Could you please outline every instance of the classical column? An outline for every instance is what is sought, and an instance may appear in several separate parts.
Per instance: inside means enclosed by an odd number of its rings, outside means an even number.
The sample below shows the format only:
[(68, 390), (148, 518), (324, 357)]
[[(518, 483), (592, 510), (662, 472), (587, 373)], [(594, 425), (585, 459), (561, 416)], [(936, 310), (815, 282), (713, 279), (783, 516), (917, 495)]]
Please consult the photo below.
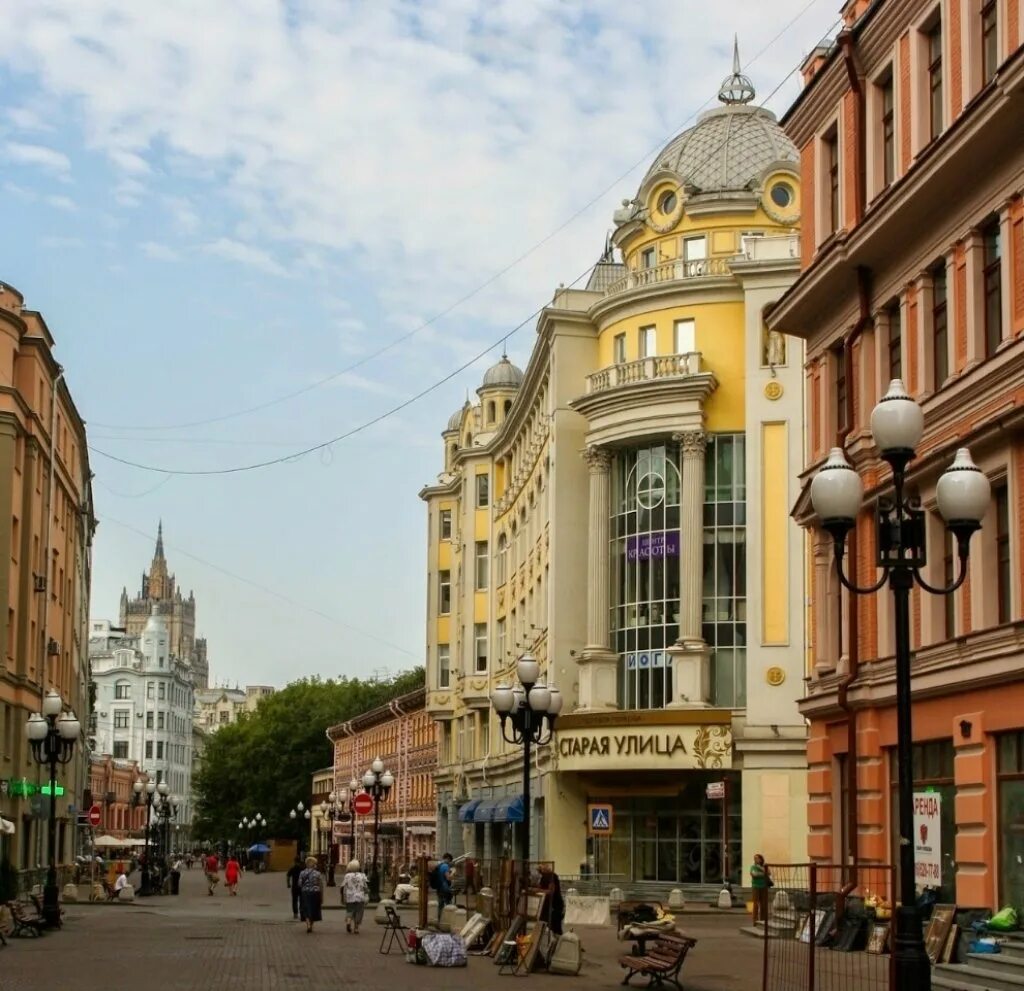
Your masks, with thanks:
[(702, 635), (703, 533), (706, 434), (701, 430), (691, 430), (674, 435), (682, 453), (679, 557), (680, 581), (679, 634), (676, 645), (669, 649), (674, 668), (673, 706), (706, 706), (710, 700), (710, 654)]
[(610, 537), (611, 486), (612, 453), (608, 448), (589, 446), (583, 453), (589, 472), (588, 559), (587, 594), (587, 642), (579, 662), (579, 704), (582, 711), (616, 709), (617, 703), (618, 655), (609, 647)]

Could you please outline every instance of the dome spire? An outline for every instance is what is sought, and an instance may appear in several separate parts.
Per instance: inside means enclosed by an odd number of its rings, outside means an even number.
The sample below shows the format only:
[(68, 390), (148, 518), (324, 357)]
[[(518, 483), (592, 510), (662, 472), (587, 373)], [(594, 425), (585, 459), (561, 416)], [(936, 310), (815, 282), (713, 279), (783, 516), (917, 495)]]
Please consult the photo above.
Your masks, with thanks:
[(162, 531), (162, 518), (158, 523), (158, 533), (155, 554), (155, 560), (159, 560), (164, 559), (164, 551)]
[(738, 48), (738, 35), (734, 36), (733, 73), (724, 80), (718, 95), (719, 100), (726, 105), (741, 105), (749, 103), (753, 100), (756, 94), (751, 80), (742, 74)]

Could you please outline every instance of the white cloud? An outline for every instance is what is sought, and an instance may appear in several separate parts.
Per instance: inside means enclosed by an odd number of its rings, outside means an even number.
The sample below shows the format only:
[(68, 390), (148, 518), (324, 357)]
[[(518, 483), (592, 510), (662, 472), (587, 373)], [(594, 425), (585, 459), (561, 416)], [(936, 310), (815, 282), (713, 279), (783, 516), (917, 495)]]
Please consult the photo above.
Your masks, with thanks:
[(54, 130), (53, 126), (47, 122), (34, 109), (23, 107), (10, 107), (5, 111), (5, 115), (18, 130), (29, 132), (49, 132)]
[(200, 219), (198, 214), (186, 197), (164, 197), (164, 205), (170, 215), (174, 228), (178, 233), (191, 234), (196, 232), (200, 224)]
[(112, 162), (123, 172), (134, 175), (148, 174), (151, 170), (149, 164), (139, 155), (133, 152), (122, 149), (111, 149), (107, 153)]
[(63, 195), (46, 195), (45, 202), (53, 208), (73, 212), (78, 211), (78, 205), (70, 197)]
[(65, 177), (69, 175), (71, 170), (71, 162), (67, 155), (47, 146), (8, 141), (3, 147), (3, 153), (5, 158), (14, 163), (20, 165), (37, 166), (60, 177)]
[(139, 244), (140, 250), (149, 258), (162, 261), (177, 261), (180, 256), (176, 250), (164, 244), (151, 241), (146, 241)]
[(270, 254), (263, 250), (229, 238), (221, 238), (213, 242), (203, 245), (202, 251), (254, 268), (264, 273), (282, 277), (287, 275), (285, 268), (272, 258)]
[(40, 238), (40, 244), (48, 248), (72, 248), (85, 246), (81, 238), (70, 236), (47, 235)]

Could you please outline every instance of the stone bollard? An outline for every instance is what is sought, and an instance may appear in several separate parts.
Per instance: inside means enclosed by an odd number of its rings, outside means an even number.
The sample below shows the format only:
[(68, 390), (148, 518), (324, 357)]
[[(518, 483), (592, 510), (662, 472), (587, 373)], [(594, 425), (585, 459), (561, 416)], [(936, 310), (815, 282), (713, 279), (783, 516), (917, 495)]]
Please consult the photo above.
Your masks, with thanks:
[(668, 907), (674, 912), (682, 912), (685, 908), (685, 899), (681, 888), (672, 888), (669, 894)]
[(719, 894), (717, 905), (719, 909), (731, 909), (733, 906), (732, 896), (731, 891), (727, 888), (722, 888)]
[(68, 903), (76, 903), (78, 900), (78, 888), (77, 884), (68, 882), (64, 887), (62, 896), (64, 901)]

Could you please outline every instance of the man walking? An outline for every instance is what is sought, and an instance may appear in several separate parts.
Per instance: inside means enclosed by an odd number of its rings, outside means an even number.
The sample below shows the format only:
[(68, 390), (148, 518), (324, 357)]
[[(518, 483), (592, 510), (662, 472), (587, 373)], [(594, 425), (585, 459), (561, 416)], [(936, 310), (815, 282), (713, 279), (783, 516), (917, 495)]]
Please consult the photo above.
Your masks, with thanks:
[(205, 864), (205, 870), (208, 887), (208, 895), (213, 896), (215, 887), (219, 882), (219, 859), (215, 853), (211, 853), (206, 859)]

